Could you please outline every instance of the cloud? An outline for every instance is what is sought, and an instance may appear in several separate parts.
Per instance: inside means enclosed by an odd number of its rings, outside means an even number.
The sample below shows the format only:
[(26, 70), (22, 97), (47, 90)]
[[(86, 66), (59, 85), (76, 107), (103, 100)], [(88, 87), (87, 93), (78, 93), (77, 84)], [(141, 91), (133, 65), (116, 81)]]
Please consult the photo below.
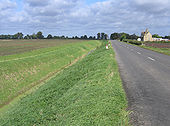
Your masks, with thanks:
[(26, 4), (30, 5), (28, 6), (37, 7), (42, 7), (48, 5), (48, 2), (50, 1), (46, 0), (25, 0)]
[(121, 32), (136, 33), (140, 34), (140, 32), (146, 28), (148, 28), (153, 32), (158, 32), (161, 34), (169, 34), (168, 28), (166, 28), (170, 26), (170, 8), (167, 6), (170, 5), (170, 0), (154, 0), (156, 1), (149, 0), (118, 0), (120, 1), (112, 0), (107, 0), (90, 4), (85, 4), (85, 1), (81, 0), (23, 0), (23, 7), (21, 11), (17, 11), (17, 3), (12, 0), (4, 0), (0, 4), (0, 16), (4, 15), (3, 20), (1, 17), (0, 22), (3, 21), (5, 25), (1, 26), (0, 32), (7, 31), (14, 32), (22, 31), (26, 33), (32, 33), (41, 30), (46, 34), (51, 33), (55, 34), (76, 35), (81, 35), (83, 34), (94, 35), (98, 32), (105, 32), (109, 33), (116, 32)]
[(165, 15), (163, 14), (167, 12), (170, 11), (169, 4), (170, 6), (170, 0), (162, 0), (164, 1), (160, 0), (153, 0), (155, 1), (149, 0), (132, 0), (133, 5), (134, 5), (133, 7), (137, 9), (135, 10), (142, 11), (143, 11), (147, 13), (156, 14), (154, 15), (162, 14)]
[(5, 11), (16, 8), (17, 4), (16, 3), (9, 0), (1, 0), (0, 5), (0, 11)]

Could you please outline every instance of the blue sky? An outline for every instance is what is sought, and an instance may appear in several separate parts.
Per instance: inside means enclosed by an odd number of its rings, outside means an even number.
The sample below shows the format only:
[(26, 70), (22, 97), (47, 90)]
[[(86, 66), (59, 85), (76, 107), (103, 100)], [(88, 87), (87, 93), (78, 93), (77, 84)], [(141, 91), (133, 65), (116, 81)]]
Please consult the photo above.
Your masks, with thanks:
[(102, 2), (106, 0), (86, 0), (84, 1), (88, 4), (96, 3), (97, 2)]
[(148, 27), (152, 34), (156, 33), (160, 35), (170, 35), (170, 10), (169, 6), (170, 4), (170, 0), (154, 0), (154, 2), (151, 0), (0, 0), (0, 34), (14, 34), (18, 32), (23, 32), (25, 35), (35, 33), (41, 30), (46, 36), (47, 34), (58, 35), (74, 36), (76, 35), (80, 36), (85, 34), (90, 35), (95, 35), (99, 32), (104, 32), (110, 34), (114, 32), (125, 32), (131, 34), (136, 33), (134, 34), (140, 35), (140, 33)]

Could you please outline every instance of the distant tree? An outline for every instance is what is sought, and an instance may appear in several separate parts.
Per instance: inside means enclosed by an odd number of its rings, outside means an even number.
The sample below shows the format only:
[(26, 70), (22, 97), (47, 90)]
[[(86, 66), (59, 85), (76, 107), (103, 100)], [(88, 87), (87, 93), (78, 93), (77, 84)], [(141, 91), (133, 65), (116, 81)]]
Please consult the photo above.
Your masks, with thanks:
[(0, 35), (0, 39), (12, 39), (13, 36), (11, 35)]
[(133, 39), (134, 38), (134, 34), (132, 35), (126, 34), (128, 33), (120, 33), (120, 37), (124, 34), (126, 35), (126, 39)]
[(12, 38), (13, 39), (18, 39), (18, 34), (14, 34)]
[(92, 36), (88, 36), (90, 37), (88, 38), (92, 40), (94, 38)]
[(23, 34), (19, 32), (17, 33), (13, 35), (12, 34), (12, 39), (23, 39)]
[(101, 39), (105, 39), (105, 33), (101, 33)]
[(25, 39), (31, 39), (31, 36), (27, 34), (24, 38)]
[(54, 39), (60, 39), (60, 36), (53, 36)]
[(53, 38), (51, 34), (50, 33), (47, 37), (47, 39), (52, 39)]
[(64, 39), (65, 39), (65, 36), (63, 35), (59, 38)]
[(31, 36), (30, 34), (30, 39), (37, 39), (37, 36), (34, 32)]
[(88, 39), (87, 35), (84, 35), (84, 39)]
[(163, 38), (167, 39), (170, 39), (170, 36), (166, 36)]
[(105, 41), (106, 40), (108, 39), (108, 35), (106, 33), (104, 36)]
[(19, 32), (17, 33), (18, 35), (18, 39), (23, 39), (23, 33)]
[(154, 38), (162, 38), (162, 36), (157, 35), (159, 34), (155, 34), (151, 36)]
[(110, 36), (111, 41), (112, 40), (119, 39), (119, 34), (117, 33), (112, 33)]
[(99, 33), (98, 32), (97, 37), (98, 40), (101, 39), (101, 34)]
[(81, 36), (80, 39), (84, 39), (84, 36)]
[(120, 38), (120, 41), (123, 41), (121, 40), (126, 39), (126, 34), (122, 34)]
[(96, 37), (96, 36), (94, 36), (93, 38), (95, 41)]
[[(138, 38), (139, 37), (134, 34), (131, 35), (127, 34), (126, 35), (127, 40), (128, 39), (137, 40)], [(128, 36), (129, 36), (129, 37), (128, 38)]]
[(79, 39), (79, 37), (77, 36), (75, 36), (75, 39)]
[(43, 39), (44, 37), (41, 31), (37, 32), (36, 36), (37, 36), (38, 39)]

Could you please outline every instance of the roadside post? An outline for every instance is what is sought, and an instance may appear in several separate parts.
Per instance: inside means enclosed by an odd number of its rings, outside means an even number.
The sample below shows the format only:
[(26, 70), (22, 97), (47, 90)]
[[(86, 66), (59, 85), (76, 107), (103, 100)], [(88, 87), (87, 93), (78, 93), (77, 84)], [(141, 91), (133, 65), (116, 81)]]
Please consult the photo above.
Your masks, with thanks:
[(109, 49), (107, 43), (106, 45), (106, 49)]
[(111, 45), (109, 41), (108, 47), (109, 47), (110, 49)]

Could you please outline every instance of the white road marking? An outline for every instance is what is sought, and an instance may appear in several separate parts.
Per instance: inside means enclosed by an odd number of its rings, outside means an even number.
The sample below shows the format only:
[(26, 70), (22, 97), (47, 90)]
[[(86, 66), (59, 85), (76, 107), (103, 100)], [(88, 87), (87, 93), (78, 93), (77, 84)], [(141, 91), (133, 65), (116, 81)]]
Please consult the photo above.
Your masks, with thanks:
[(153, 61), (154, 61), (156, 60), (150, 57), (147, 58)]
[(133, 49), (130, 50), (133, 51)]
[(138, 52), (136, 53), (140, 54), (142, 53)]

